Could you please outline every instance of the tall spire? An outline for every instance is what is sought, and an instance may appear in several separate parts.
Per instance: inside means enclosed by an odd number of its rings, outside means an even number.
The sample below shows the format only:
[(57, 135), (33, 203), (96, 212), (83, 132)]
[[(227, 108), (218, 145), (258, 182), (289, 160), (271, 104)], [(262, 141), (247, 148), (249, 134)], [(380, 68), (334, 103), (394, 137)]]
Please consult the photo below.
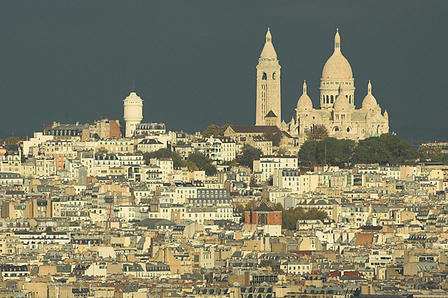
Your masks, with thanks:
[(272, 38), (270, 31), (270, 27), (269, 26), (266, 34), (266, 42), (271, 42)]
[(265, 44), (261, 53), (260, 58), (277, 58), (277, 56), (276, 52), (272, 43), (272, 37), (269, 26), (266, 35), (266, 39)]
[(370, 79), (368, 82), (368, 94), (371, 94), (372, 92), (372, 85)]
[(306, 80), (304, 80), (303, 85), (303, 94), (307, 94), (307, 87)]
[(341, 47), (341, 40), (339, 32), (339, 31), (338, 27), (334, 38), (334, 50), (336, 51), (340, 51)]

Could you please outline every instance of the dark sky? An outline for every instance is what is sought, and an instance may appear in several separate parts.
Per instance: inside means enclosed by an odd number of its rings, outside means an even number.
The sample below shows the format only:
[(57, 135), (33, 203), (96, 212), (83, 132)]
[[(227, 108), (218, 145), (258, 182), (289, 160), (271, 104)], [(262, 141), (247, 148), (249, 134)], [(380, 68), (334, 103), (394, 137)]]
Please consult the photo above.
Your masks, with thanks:
[(389, 111), (391, 130), (412, 142), (448, 139), (447, 57), (448, 53), (448, 1), (415, 0), (359, 1), (312, 0), (308, 1), (231, 1), (157, 0), (135, 1), (2, 1), (0, 8), (0, 60), (0, 136), (28, 135), (54, 120), (68, 123), (90, 121), (104, 117), (122, 120), (122, 102), (134, 80), (137, 92), (144, 100), (144, 121), (164, 121), (171, 130), (199, 131), (211, 123), (253, 124), (255, 116), (255, 67), (264, 42), (266, 27), (271, 26), (274, 44), (282, 67), (282, 103), (283, 117), (290, 121), (299, 95), (299, 83), (306, 79), (313, 102), (317, 107), (319, 81), (323, 65), (332, 52), (333, 38), (336, 27), (340, 28), (343, 52), (352, 65), (357, 89), (355, 102), (360, 107), (369, 78), (373, 83), (373, 91), (380, 105)]

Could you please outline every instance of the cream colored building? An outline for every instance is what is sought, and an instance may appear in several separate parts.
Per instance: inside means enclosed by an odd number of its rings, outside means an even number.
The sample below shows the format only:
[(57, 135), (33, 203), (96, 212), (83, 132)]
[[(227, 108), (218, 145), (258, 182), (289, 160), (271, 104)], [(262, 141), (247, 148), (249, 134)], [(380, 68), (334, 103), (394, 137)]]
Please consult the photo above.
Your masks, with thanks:
[(329, 136), (341, 139), (348, 139), (359, 140), (374, 136), (378, 136), (389, 132), (389, 120), (387, 111), (383, 112), (372, 92), (372, 85), (370, 81), (368, 82), (367, 93), (362, 102), (362, 108), (356, 108), (354, 93), (355, 89), (354, 80), (352, 69), (350, 64), (341, 52), (341, 40), (339, 32), (337, 30), (334, 40), (334, 50), (332, 54), (325, 64), (322, 73), (320, 89), (320, 108), (314, 108), (311, 100), (307, 93), (307, 86), (305, 81), (303, 84), (303, 94), (298, 100), (295, 117), (287, 124), (283, 123), (282, 129), (287, 130), (291, 135), (299, 137), (303, 143), (306, 137), (306, 131), (311, 129), (317, 125), (325, 125)]
[(273, 46), (271, 34), (269, 28), (266, 37), (266, 41), (257, 66), (257, 92), (256, 115), (256, 125), (278, 126), (281, 130), (288, 132), (291, 136), (299, 138), (299, 143), (303, 143), (306, 139), (306, 132), (317, 125), (324, 125), (328, 131), (328, 135), (334, 138), (359, 140), (389, 132), (389, 119), (387, 111), (383, 112), (372, 92), (372, 83), (368, 81), (367, 93), (362, 102), (361, 108), (355, 108), (355, 82), (351, 66), (342, 53), (341, 46), (341, 37), (337, 30), (334, 39), (334, 51), (323, 67), (320, 85), (320, 108), (314, 108), (312, 101), (308, 94), (306, 81), (303, 85), (303, 93), (298, 100), (295, 115), (288, 124), (281, 120), (281, 105), (280, 66)]
[(125, 138), (129, 138), (133, 136), (137, 126), (143, 119), (143, 101), (135, 92), (131, 92), (128, 97), (124, 98), (124, 119), (126, 123)]
[(281, 120), (281, 96), (280, 73), (281, 67), (277, 58), (277, 55), (272, 42), (272, 38), (269, 27), (266, 36), (266, 40), (261, 54), (259, 58), (259, 62), (257, 66), (257, 75), (256, 108), (256, 125), (280, 126)]

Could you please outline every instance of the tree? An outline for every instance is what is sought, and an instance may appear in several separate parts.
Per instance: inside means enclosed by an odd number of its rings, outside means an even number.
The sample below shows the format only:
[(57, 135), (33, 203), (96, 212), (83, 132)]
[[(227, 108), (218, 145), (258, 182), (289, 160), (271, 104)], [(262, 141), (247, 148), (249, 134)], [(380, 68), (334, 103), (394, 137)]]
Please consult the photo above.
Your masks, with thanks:
[(418, 150), (418, 156), (421, 161), (429, 161), (427, 160), (438, 162), (448, 162), (448, 154), (442, 152), (442, 149), (439, 147), (433, 147), (421, 145)]
[(307, 140), (301, 146), (298, 154), (299, 160), (302, 163), (306, 163), (313, 166), (317, 164), (318, 163), (316, 154), (317, 150), (318, 142), (315, 140)]
[(249, 167), (253, 170), (253, 161), (259, 159), (263, 152), (259, 149), (246, 144), (242, 149), (242, 153), (239, 157), (238, 155), (237, 161), (240, 165), (244, 166)]
[(301, 147), (299, 153), (299, 161), (307, 163), (313, 165), (326, 165), (324, 164), (343, 166), (348, 163), (350, 163), (354, 149), (356, 145), (354, 141), (350, 140), (340, 140), (333, 138), (326, 138), (320, 141), (311, 139), (306, 141)]
[(373, 137), (363, 140), (361, 140), (355, 150), (353, 160), (356, 163), (373, 163), (386, 164), (392, 160), (391, 153), (387, 149), (377, 137)]
[(185, 163), (185, 166), (189, 169), (187, 170), (194, 171), (199, 170), (199, 167), (193, 162), (189, 160), (188, 159)]
[(389, 134), (384, 134), (379, 137), (373, 137), (360, 141), (354, 152), (353, 161), (357, 163), (368, 163), (391, 164), (403, 164), (414, 163), (418, 155), (416, 150), (411, 147), (411, 145), (402, 139), (395, 135)]
[(302, 163), (314, 165), (325, 165), (323, 164), (343, 166), (349, 163), (368, 163), (391, 164), (401, 164), (414, 163), (417, 157), (417, 152), (407, 142), (392, 134), (384, 134), (378, 137), (373, 137), (362, 140), (357, 143), (351, 140), (337, 139), (328, 137), (322, 140), (307, 140), (301, 147), (299, 153), (299, 159)]
[(195, 164), (199, 170), (204, 170), (207, 175), (212, 176), (210, 175), (215, 175), (217, 171), (215, 166), (213, 165), (211, 160), (200, 152), (195, 152), (191, 154), (190, 154), (188, 158), (187, 162)]
[(280, 264), (278, 261), (274, 260), (261, 260), (260, 264), (258, 265), (261, 267), (266, 267), (264, 268), (270, 267), (272, 271), (273, 272), (279, 274), (284, 274), (283, 270), (280, 269)]
[(176, 167), (181, 167), (185, 165), (185, 163), (182, 158), (178, 153), (167, 148), (163, 148), (156, 151), (148, 153), (144, 153), (143, 155), (145, 162), (145, 164), (149, 164), (151, 158), (171, 158), (173, 161), (173, 166)]
[(282, 228), (291, 230), (295, 230), (296, 229), (296, 225), (299, 217), (299, 213), (304, 211), (303, 210), (303, 209), (299, 207), (294, 209), (292, 208), (285, 210), (282, 213)]
[(282, 133), (283, 132), (279, 131), (275, 133), (268, 132), (270, 133), (264, 133), (263, 136), (265, 138), (270, 141), (271, 141), (273, 146), (276, 147), (280, 146), (281, 141), (282, 137)]
[(296, 230), (297, 220), (322, 220), (328, 218), (327, 213), (323, 211), (313, 208), (307, 211), (300, 207), (295, 208), (291, 208), (287, 210), (283, 210), (282, 215), (282, 228), (292, 230)]
[(226, 129), (228, 128), (229, 124), (224, 124), (226, 125), (219, 126), (215, 124), (210, 124), (207, 128), (206, 130), (205, 130), (201, 133), (203, 137), (218, 136), (223, 136)]
[(323, 125), (314, 125), (309, 129), (305, 130), (305, 133), (308, 140), (322, 140), (328, 137), (328, 132), (325, 126)]

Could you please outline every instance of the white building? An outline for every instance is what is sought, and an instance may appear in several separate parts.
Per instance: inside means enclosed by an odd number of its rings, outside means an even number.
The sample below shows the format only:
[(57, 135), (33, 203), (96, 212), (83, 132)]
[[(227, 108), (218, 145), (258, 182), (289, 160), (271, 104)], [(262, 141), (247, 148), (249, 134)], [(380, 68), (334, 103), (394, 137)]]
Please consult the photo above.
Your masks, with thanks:
[(312, 272), (312, 266), (309, 262), (305, 262), (303, 261), (301, 262), (290, 262), (281, 266), (281, 267), (287, 274), (300, 275), (308, 274)]
[(143, 119), (143, 101), (135, 92), (131, 92), (128, 97), (124, 98), (124, 118), (126, 125), (125, 138), (129, 138), (133, 136), (137, 126)]
[(288, 169), (298, 169), (298, 158), (295, 156), (262, 156), (259, 160), (255, 160), (253, 166), (255, 172), (261, 172), (261, 181), (263, 182), (269, 180), (273, 175), (275, 170)]

